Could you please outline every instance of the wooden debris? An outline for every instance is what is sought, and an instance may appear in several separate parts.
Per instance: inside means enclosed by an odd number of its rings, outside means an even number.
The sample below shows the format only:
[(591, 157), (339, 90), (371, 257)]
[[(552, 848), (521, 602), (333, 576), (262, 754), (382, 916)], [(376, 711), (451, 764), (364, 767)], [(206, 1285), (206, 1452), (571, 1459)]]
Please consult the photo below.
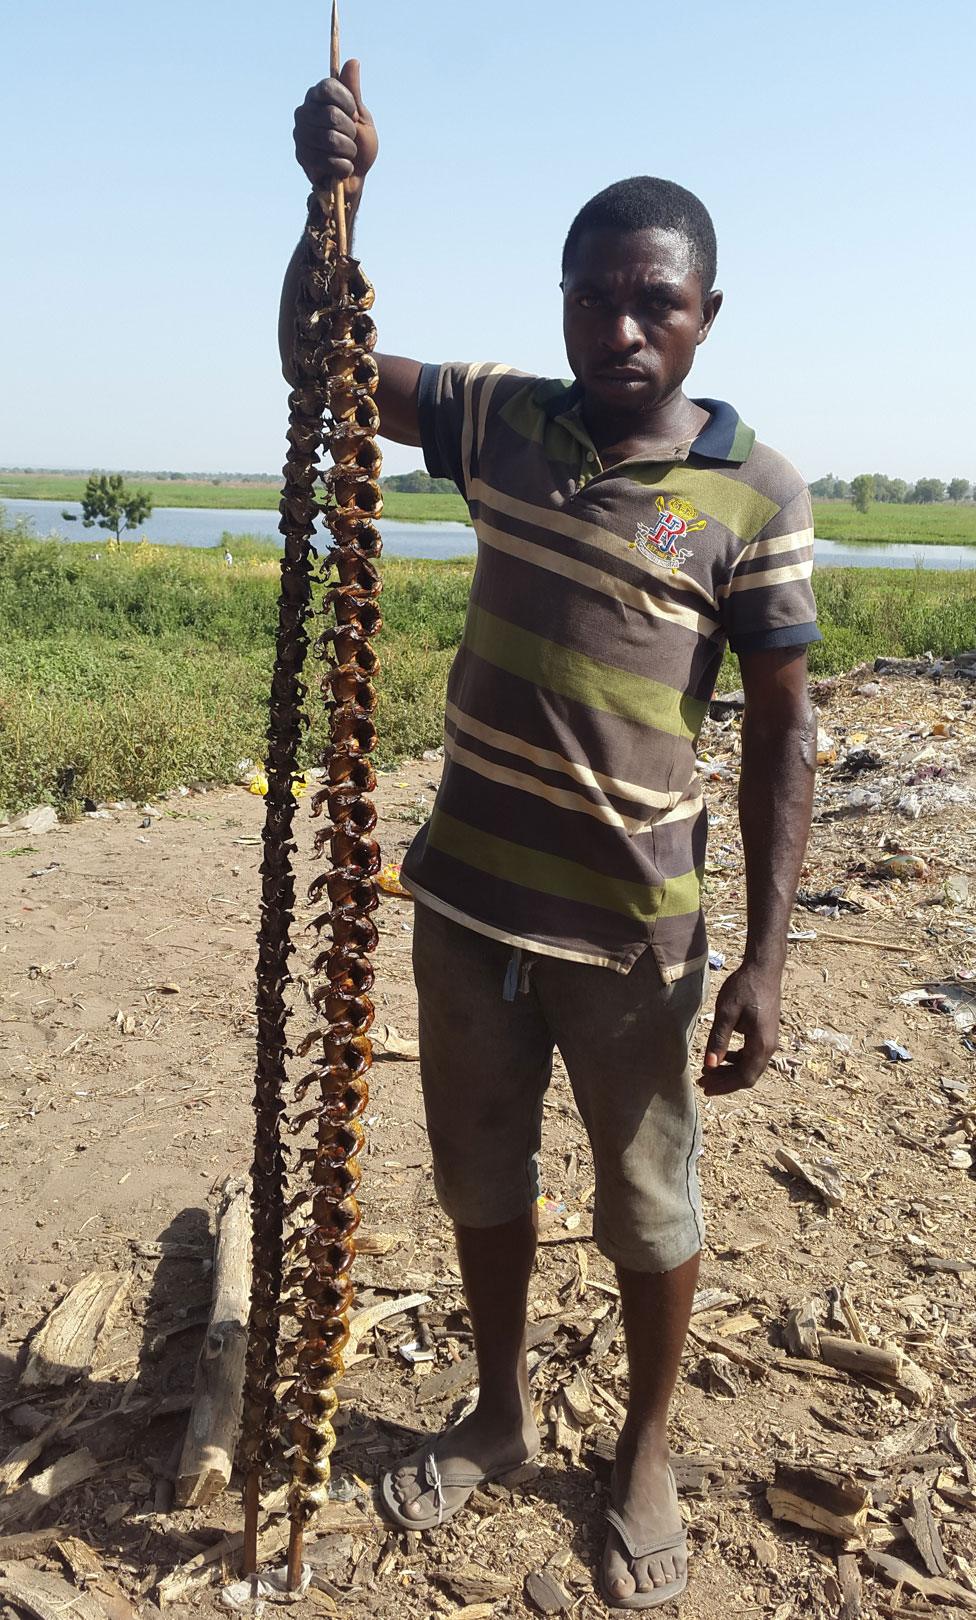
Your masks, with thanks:
[(130, 1286), (131, 1273), (93, 1272), (76, 1284), (46, 1319), (34, 1337), (19, 1383), (20, 1388), (36, 1388), (62, 1384), (85, 1375), (93, 1367), (99, 1339), (111, 1322)]
[[(472, 1353), (453, 1366), (441, 1369), (425, 1379), (416, 1392), (415, 1398), (418, 1404), (423, 1404), (456, 1392), (477, 1381), (478, 1371), (476, 1358)], [(556, 1330), (567, 1319), (560, 1313), (527, 1325), (526, 1349), (531, 1350), (553, 1337)]]
[(702, 1345), (706, 1350), (725, 1357), (747, 1371), (753, 1379), (761, 1379), (767, 1376), (768, 1369), (765, 1363), (742, 1350), (731, 1341), (701, 1331), (692, 1324), (689, 1328), (689, 1336)]
[(0, 1598), (40, 1620), (93, 1620), (106, 1620), (106, 1614), (95, 1597), (77, 1589), (60, 1576), (40, 1570), (26, 1563), (10, 1562), (3, 1566), (3, 1571), (0, 1575)]
[(81, 1448), (59, 1459), (46, 1469), (32, 1478), (0, 1502), (0, 1526), (22, 1522), (28, 1524), (64, 1492), (82, 1483), (99, 1472), (101, 1465), (87, 1449)]
[(54, 1416), (35, 1432), (33, 1436), (12, 1449), (0, 1465), (0, 1496), (4, 1495), (13, 1487), (32, 1464), (40, 1456), (48, 1443), (72, 1424), (89, 1399), (90, 1391), (85, 1390), (64, 1404)]
[(783, 1168), (806, 1183), (812, 1190), (816, 1191), (829, 1207), (838, 1207), (843, 1201), (844, 1195), (843, 1185), (839, 1173), (832, 1168), (812, 1165), (794, 1156), (784, 1148), (778, 1147), (775, 1154), (776, 1161)]
[(83, 1592), (93, 1590), (108, 1620), (136, 1620), (137, 1611), (122, 1589), (105, 1568), (97, 1553), (84, 1542), (75, 1537), (67, 1537), (57, 1542), (57, 1549)]
[(926, 1569), (930, 1575), (945, 1577), (949, 1571), (938, 1528), (927, 1492), (922, 1485), (914, 1485), (911, 1490), (908, 1509), (900, 1515), (901, 1521), (916, 1547)]
[(230, 1482), (239, 1428), (251, 1291), (250, 1210), (246, 1186), (240, 1181), (226, 1183), (218, 1219), (213, 1276), (213, 1296), (207, 1333), (200, 1354), (188, 1427), (177, 1471), (174, 1500), (179, 1507), (198, 1506), (212, 1501)]
[(60, 1538), (70, 1533), (65, 1525), (55, 1525), (43, 1529), (0, 1536), (0, 1568), (10, 1560), (19, 1560), (47, 1554)]
[(384, 1256), (409, 1239), (409, 1234), (405, 1232), (369, 1232), (356, 1235), (356, 1253), (361, 1256)]
[[(235, 1560), (243, 1545), (243, 1532), (228, 1535), (173, 1571), (158, 1584), (157, 1594), (160, 1606), (180, 1601), (210, 1582), (223, 1562)], [(366, 1536), (373, 1533), (378, 1522), (375, 1515), (349, 1504), (330, 1502), (312, 1520), (310, 1528), (317, 1536), (348, 1531)], [(262, 1521), (265, 1527), (258, 1540), (258, 1565), (267, 1562), (287, 1544), (289, 1531), (287, 1520), (282, 1517), (274, 1524), (266, 1524), (271, 1515), (284, 1515), (287, 1510), (287, 1486), (270, 1494), (262, 1505)]]
[(416, 1039), (402, 1036), (394, 1025), (374, 1025), (371, 1035), (371, 1041), (375, 1056), (419, 1061), (420, 1055), (419, 1043)]
[(976, 1594), (951, 1579), (922, 1575), (901, 1559), (873, 1548), (867, 1548), (863, 1555), (874, 1569), (896, 1586), (907, 1586), (926, 1597), (942, 1599), (969, 1609), (976, 1609)]
[(870, 1377), (893, 1389), (896, 1395), (908, 1405), (925, 1404), (931, 1399), (933, 1391), (929, 1376), (898, 1348), (882, 1348), (831, 1335), (820, 1335), (821, 1359), (829, 1365), (858, 1375)]
[(840, 1551), (837, 1555), (837, 1578), (841, 1596), (841, 1601), (838, 1620), (859, 1620), (862, 1613), (862, 1585), (856, 1554), (848, 1551)]
[(817, 1316), (816, 1301), (811, 1298), (803, 1301), (792, 1308), (787, 1316), (784, 1333), (787, 1347), (792, 1355), (813, 1360), (820, 1360), (820, 1340)]
[(536, 1569), (525, 1577), (524, 1590), (526, 1598), (540, 1613), (547, 1614), (565, 1612), (572, 1607), (573, 1600), (551, 1573), (544, 1569)]
[(354, 1354), (364, 1336), (370, 1332), (383, 1321), (431, 1303), (431, 1296), (423, 1293), (406, 1294), (354, 1312), (349, 1321), (349, 1355)]
[(768, 1488), (767, 1497), (773, 1517), (791, 1522), (842, 1541), (847, 1548), (863, 1546), (870, 1498), (867, 1490), (850, 1476), (834, 1470), (777, 1462), (773, 1484)]
[(727, 1356), (717, 1353), (710, 1353), (702, 1358), (696, 1370), (698, 1379), (707, 1392), (715, 1396), (732, 1399), (738, 1398), (744, 1383), (741, 1373), (737, 1377), (734, 1365)]
[(457, 1568), (434, 1573), (433, 1578), (453, 1597), (459, 1602), (469, 1605), (485, 1602), (492, 1604), (511, 1596), (515, 1591), (515, 1582), (472, 1563), (468, 1563)]

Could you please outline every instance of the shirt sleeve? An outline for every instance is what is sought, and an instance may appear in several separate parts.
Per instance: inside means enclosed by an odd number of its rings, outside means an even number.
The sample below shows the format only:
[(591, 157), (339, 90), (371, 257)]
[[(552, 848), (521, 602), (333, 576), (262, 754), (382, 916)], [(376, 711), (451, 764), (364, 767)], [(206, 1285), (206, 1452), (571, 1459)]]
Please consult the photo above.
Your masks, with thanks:
[[(426, 468), (431, 477), (446, 477), (454, 480), (462, 494), (466, 494), (466, 462), (470, 455), (470, 445), (465, 446), (465, 426), (471, 423), (471, 396), (479, 366), (460, 363), (450, 363), (442, 365), (422, 365), (417, 399), (420, 434)], [(468, 425), (468, 439), (472, 435)]]
[(809, 644), (823, 639), (816, 625), (816, 604), (811, 583), (814, 544), (812, 506), (806, 486), (787, 502), (740, 554), (727, 584), (720, 589), (720, 613), (731, 651), (741, 654)]

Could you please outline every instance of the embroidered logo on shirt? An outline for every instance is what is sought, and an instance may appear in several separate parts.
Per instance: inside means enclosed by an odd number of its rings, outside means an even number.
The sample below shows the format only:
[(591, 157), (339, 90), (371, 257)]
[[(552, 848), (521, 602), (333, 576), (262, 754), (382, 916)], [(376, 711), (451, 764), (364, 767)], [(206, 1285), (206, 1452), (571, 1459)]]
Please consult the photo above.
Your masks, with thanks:
[(628, 549), (637, 549), (647, 560), (668, 568), (675, 575), (693, 555), (693, 551), (678, 544), (688, 533), (704, 529), (707, 520), (699, 517), (697, 509), (681, 497), (671, 497), (668, 501), (660, 494), (655, 501), (660, 516), (653, 527), (640, 521), (637, 526), (635, 540)]

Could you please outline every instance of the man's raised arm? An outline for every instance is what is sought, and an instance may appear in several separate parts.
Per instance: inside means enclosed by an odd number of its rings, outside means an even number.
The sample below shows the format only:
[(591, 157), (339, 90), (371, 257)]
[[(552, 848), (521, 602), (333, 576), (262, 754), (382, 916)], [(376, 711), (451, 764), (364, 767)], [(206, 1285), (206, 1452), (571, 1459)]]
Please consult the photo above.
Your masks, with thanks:
[[(329, 78), (312, 87), (296, 111), (294, 132), (297, 158), (313, 187), (324, 188), (342, 179), (348, 206), (350, 238), (366, 175), (378, 153), (378, 138), (373, 120), (362, 102), (358, 61), (349, 60), (338, 78)], [(405, 444), (420, 445), (417, 397), (421, 366), (416, 360), (377, 354), (379, 372), (378, 405), (383, 436)], [(294, 314), (300, 274), (299, 252), (297, 248), (285, 273), (279, 315), (279, 344), (283, 373), (290, 384), (295, 382), (293, 355)]]

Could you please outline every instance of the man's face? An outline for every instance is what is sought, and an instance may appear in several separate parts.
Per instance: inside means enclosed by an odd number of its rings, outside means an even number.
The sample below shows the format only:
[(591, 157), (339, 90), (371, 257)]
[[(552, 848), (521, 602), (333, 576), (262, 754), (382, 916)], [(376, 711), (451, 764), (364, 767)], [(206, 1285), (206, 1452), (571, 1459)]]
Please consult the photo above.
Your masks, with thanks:
[(691, 367), (696, 349), (708, 334), (722, 298), (718, 292), (703, 299), (700, 273), (692, 266), (689, 242), (679, 233), (655, 228), (634, 232), (586, 231), (574, 248), (564, 276), (564, 332), (567, 354), (574, 375), (582, 385), (589, 408), (639, 417), (667, 400), (683, 382)]

